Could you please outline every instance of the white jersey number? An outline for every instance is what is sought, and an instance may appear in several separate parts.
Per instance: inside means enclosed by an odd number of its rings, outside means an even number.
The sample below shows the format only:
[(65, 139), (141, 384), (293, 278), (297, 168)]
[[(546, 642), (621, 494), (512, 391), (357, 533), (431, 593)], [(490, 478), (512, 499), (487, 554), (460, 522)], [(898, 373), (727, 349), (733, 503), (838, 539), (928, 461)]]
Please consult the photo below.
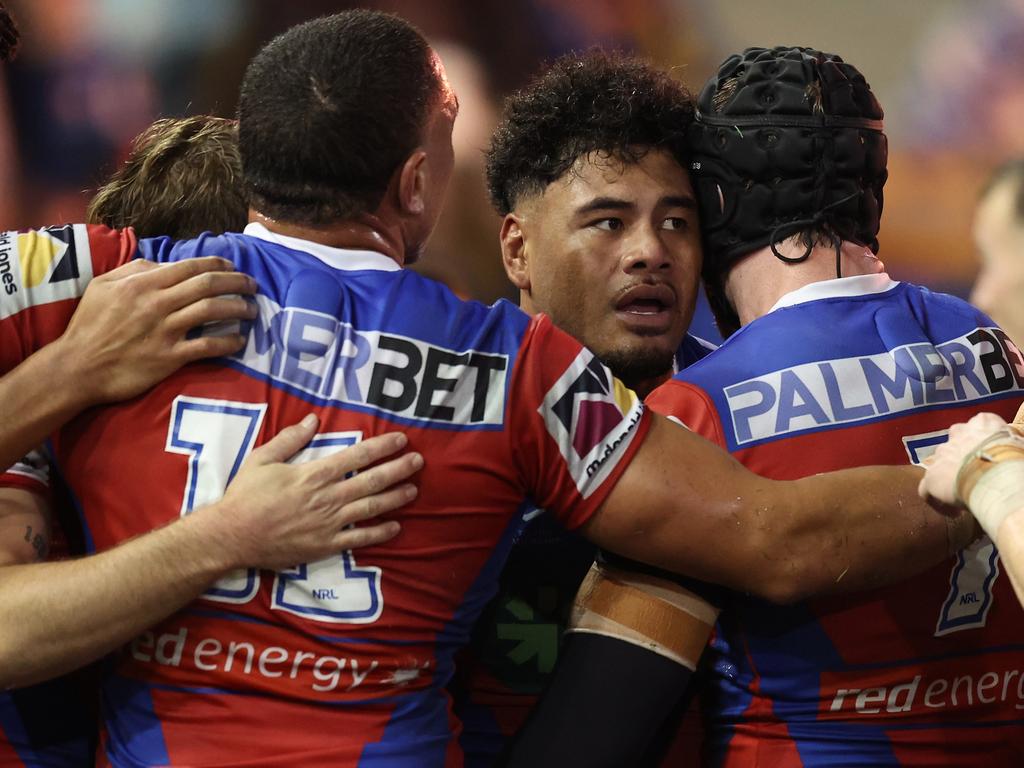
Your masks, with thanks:
[[(252, 449), (266, 411), (266, 405), (179, 396), (173, 403), (166, 445), (167, 452), (182, 454), (190, 458), (181, 509), (183, 517), (195, 509), (218, 500)], [(273, 586), (271, 608), (318, 621), (340, 623), (371, 623), (379, 617), (383, 606), (380, 568), (358, 566), (350, 551), (320, 561), (299, 565), (277, 573)], [(259, 573), (254, 568), (231, 573), (214, 584), (202, 597), (213, 601), (240, 604), (250, 602), (260, 590)], [(359, 432), (320, 433), (291, 462), (298, 463), (313, 460), (353, 445), (362, 438)]]
[[(984, 627), (993, 601), (992, 589), (999, 572), (999, 554), (989, 536), (983, 536), (958, 554), (950, 575), (950, 590), (940, 610), (934, 634), (937, 637), (968, 629)], [(936, 450), (937, 446), (948, 440), (948, 431), (941, 431), (904, 437), (903, 441), (912, 463), (919, 464)]]

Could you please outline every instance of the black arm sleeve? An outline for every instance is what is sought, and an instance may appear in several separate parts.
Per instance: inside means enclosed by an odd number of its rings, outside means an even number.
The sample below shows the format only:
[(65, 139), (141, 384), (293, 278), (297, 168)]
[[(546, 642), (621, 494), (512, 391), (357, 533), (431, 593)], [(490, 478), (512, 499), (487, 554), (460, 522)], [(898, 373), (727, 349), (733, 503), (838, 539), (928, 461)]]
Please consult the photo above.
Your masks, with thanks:
[(500, 764), (517, 768), (571, 767), (577, 768), (636, 766), (664, 720), (684, 694), (691, 675), (691, 670), (661, 655), (624, 641), (592, 633), (572, 633), (566, 638), (554, 676), (545, 694)]

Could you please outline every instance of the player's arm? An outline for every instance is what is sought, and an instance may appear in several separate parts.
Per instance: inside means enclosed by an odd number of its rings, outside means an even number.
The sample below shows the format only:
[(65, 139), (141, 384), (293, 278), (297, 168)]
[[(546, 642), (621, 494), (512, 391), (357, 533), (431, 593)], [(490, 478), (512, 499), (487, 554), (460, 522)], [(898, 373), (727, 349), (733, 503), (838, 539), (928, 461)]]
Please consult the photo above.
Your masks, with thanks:
[[(1015, 502), (1012, 511), (1007, 514), (993, 539), (1000, 554), (1001, 560), (1019, 601), (1024, 605), (1024, 503)], [(1020, 467), (1018, 471), (1024, 474), (1024, 467)]]
[[(137, 396), (185, 364), (198, 359), (235, 353), (245, 343), (240, 335), (187, 339), (188, 330), (211, 321), (251, 318), (256, 310), (240, 296), (253, 293), (257, 287), (251, 277), (235, 272), (229, 261), (213, 257), (188, 260), (168, 265), (157, 265), (137, 259), (91, 281), (67, 329), (56, 341), (41, 348), (0, 379), (0, 466), (8, 467), (86, 407)], [(6, 349), (0, 359), (16, 359)], [(4, 336), (4, 344), (18, 343)], [(4, 321), (17, 324), (17, 316)]]
[(1014, 424), (1008, 426), (999, 416), (990, 413), (978, 414), (964, 424), (955, 425), (950, 429), (948, 442), (941, 444), (926, 463), (926, 473), (919, 486), (922, 496), (935, 498), (945, 503), (966, 505), (995, 544), (1006, 572), (1019, 599), (1024, 604), (1024, 484), (1024, 428), (1020, 423), (1024, 410), (1023, 406)]
[(717, 615), (717, 609), (701, 595), (672, 580), (640, 571), (596, 563), (577, 593), (569, 630), (552, 680), (530, 718), (513, 743), (505, 762), (508, 766), (538, 768), (572, 765), (589, 768), (632, 765), (648, 748), (663, 721), (684, 694)]
[(922, 470), (912, 467), (868, 467), (818, 475), (790, 482), (773, 481), (754, 475), (729, 455), (701, 437), (655, 414), (645, 440), (597, 513), (580, 529), (588, 538), (608, 550), (682, 574), (782, 602), (796, 601), (818, 593), (866, 589), (907, 577), (937, 563), (969, 542), (975, 531), (969, 515), (942, 516), (920, 499), (916, 491)]
[(295, 466), (283, 463), (307, 443), (316, 430), (316, 418), (309, 417), (300, 424), (289, 428), (251, 454), (219, 502), (200, 509), (172, 523), (102, 553), (75, 560), (0, 567), (0, 687), (21, 686), (52, 677), (96, 659), (177, 610), (203, 592), (209, 584), (238, 567), (259, 567), (277, 570), (302, 562), (316, 561), (343, 550), (380, 543), (398, 534), (396, 521), (346, 529), (350, 525), (400, 507), (415, 497), (416, 488), (402, 482), (422, 467), (422, 457), (412, 452), (362, 471), (346, 480), (346, 474), (373, 464), (405, 447), (405, 435), (392, 434), (375, 437), (328, 457)]

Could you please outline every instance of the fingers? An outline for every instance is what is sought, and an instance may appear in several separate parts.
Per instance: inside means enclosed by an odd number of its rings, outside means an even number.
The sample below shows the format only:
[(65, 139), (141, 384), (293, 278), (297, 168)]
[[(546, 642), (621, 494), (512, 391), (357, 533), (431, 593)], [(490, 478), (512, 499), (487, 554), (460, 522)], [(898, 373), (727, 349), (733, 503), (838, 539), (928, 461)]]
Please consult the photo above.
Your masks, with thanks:
[[(311, 462), (307, 465), (310, 473), (325, 483), (340, 480), (350, 473), (363, 469), (405, 448), (408, 442), (404, 433), (395, 432), (375, 436), (333, 454)], [(363, 478), (361, 487), (369, 489), (363, 493), (373, 493), (409, 476), (418, 469), (413, 469), (391, 481), (372, 488), (367, 484), (377, 481), (381, 473), (376, 471), (363, 473), (370, 476), (370, 481)], [(422, 463), (422, 457), (417, 454), (409, 454), (408, 458), (416, 455)]]
[(244, 320), (253, 319), (258, 313), (258, 308), (254, 303), (239, 296), (221, 296), (212, 298), (206, 298), (196, 301), (173, 312), (167, 318), (167, 329), (183, 333), (207, 323), (232, 320)]
[(179, 357), (179, 362), (183, 365), (187, 363), (209, 358), (233, 355), (245, 347), (246, 338), (239, 334), (229, 334), (222, 336), (204, 336), (199, 338), (184, 340), (177, 345), (175, 351)]
[(389, 521), (373, 526), (364, 526), (346, 529), (338, 533), (332, 541), (332, 546), (339, 551), (356, 549), (380, 544), (388, 541), (398, 534), (402, 528), (396, 521)]
[[(249, 276), (239, 272), (209, 271), (176, 283), (163, 289), (160, 298), (161, 306), (168, 313), (193, 305), (202, 300), (220, 296), (256, 293), (257, 283)], [(149, 277), (148, 273), (139, 277)]]
[(917, 490), (919, 497), (927, 501), (930, 495), (928, 490), (926, 481), (927, 479), (927, 475), (924, 475), (919, 482), (918, 488)]
[[(345, 504), (380, 493), (409, 478), (423, 467), (423, 457), (420, 453), (412, 452), (362, 472), (341, 482), (332, 482), (329, 487), (332, 500), (341, 504)], [(325, 475), (321, 479), (330, 482), (329, 477)]]
[(996, 414), (987, 412), (974, 415), (966, 424), (973, 427), (977, 430), (985, 432), (995, 432), (1007, 424), (1001, 417)]
[(309, 414), (300, 422), (284, 429), (266, 443), (253, 451), (247, 460), (245, 464), (253, 463), (258, 465), (284, 462), (291, 458), (309, 443), (314, 435), (319, 422), (315, 414)]
[(1024, 403), (1022, 403), (1015, 416), (1013, 420), (1013, 424), (1020, 424), (1024, 425)]
[[(213, 272), (235, 272), (234, 264), (226, 259), (212, 256), (186, 259), (172, 263), (155, 265), (154, 269), (140, 269), (141, 274), (133, 273), (134, 278), (145, 288), (164, 289), (171, 287), (186, 281), (193, 277)], [(137, 259), (136, 262), (144, 260)]]
[(137, 275), (154, 269), (158, 269), (159, 265), (141, 258), (137, 258), (126, 263), (95, 278), (93, 282), (109, 282)]
[(361, 496), (356, 496), (354, 501), (344, 505), (338, 513), (338, 517), (340, 524), (345, 526), (374, 518), (401, 508), (415, 499), (418, 493), (417, 487), (409, 483), (405, 483), (376, 494)]

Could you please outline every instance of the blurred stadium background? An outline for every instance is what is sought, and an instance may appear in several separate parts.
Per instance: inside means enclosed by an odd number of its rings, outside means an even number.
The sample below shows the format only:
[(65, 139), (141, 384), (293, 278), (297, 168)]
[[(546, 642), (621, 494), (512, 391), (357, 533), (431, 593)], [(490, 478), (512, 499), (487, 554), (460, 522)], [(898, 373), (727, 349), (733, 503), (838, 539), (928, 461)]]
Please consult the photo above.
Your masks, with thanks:
[[(970, 229), (977, 192), (994, 165), (1024, 150), (1024, 0), (748, 0), (385, 0), (357, 3), (306, 0), (6, 0), (23, 31), (20, 57), (0, 74), (0, 227), (10, 229), (81, 220), (89, 197), (125, 153), (130, 139), (157, 117), (207, 113), (232, 116), (243, 67), (254, 52), (274, 35), (299, 21), (357, 5), (395, 11), (421, 27), (441, 53), (463, 105), (455, 134), (457, 170), (447, 207), (422, 269), (485, 302), (513, 295), (499, 264), (496, 215), (491, 211), (483, 183), (482, 153), (503, 96), (523, 83), (547, 60), (567, 51), (598, 45), (636, 52), (673, 71), (695, 91), (726, 55), (750, 45), (808, 45), (841, 54), (864, 73), (885, 107), (891, 155), (880, 251), (893, 277), (923, 282), (965, 296), (977, 270)], [(714, 338), (706, 312), (697, 319), (697, 331)]]

